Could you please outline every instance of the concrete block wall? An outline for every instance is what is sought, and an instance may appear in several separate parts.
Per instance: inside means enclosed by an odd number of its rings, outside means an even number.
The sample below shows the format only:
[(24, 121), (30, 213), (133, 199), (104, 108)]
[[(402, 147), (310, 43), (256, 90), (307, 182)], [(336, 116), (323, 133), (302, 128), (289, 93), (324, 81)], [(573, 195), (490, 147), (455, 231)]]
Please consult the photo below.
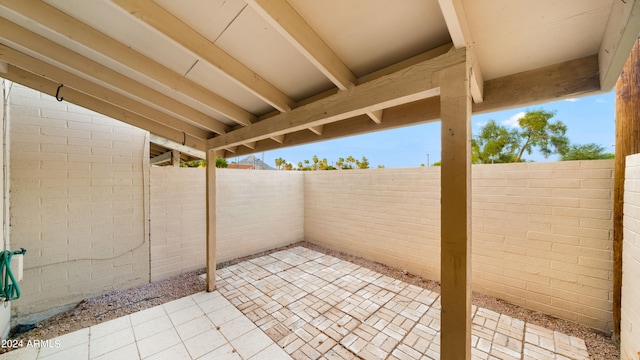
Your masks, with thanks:
[[(579, 161), (554, 163), (532, 163), (473, 166), (473, 205), (472, 261), (474, 290), (504, 299), (510, 302), (603, 330), (611, 330), (612, 262), (612, 211), (613, 161)], [(305, 173), (305, 236), (306, 240), (376, 261), (436, 280), (440, 279), (440, 169), (436, 167), (407, 169), (379, 169)]]
[[(5, 208), (8, 202), (5, 191), (5, 177), (7, 169), (5, 159), (7, 154), (4, 141), (5, 137), (6, 121), (8, 107), (5, 106), (5, 101), (11, 87), (11, 83), (3, 79), (0, 79), (0, 129), (3, 129), (0, 132), (0, 170), (3, 170), (0, 174), (0, 197), (3, 199), (0, 202), (0, 220), (2, 236), (2, 244), (0, 250), (11, 250), (5, 219)], [(11, 305), (10, 301), (7, 306), (0, 306), (0, 339), (6, 339), (10, 330)]]
[(636, 360), (640, 351), (640, 288), (639, 284), (640, 274), (640, 154), (626, 157), (624, 208), (624, 218), (623, 262), (621, 328), (621, 359), (628, 360)]
[(151, 281), (159, 280), (200, 268), (205, 267), (206, 235), (206, 173), (204, 168), (159, 167), (152, 166), (150, 170), (150, 223)]
[(145, 179), (148, 175), (148, 149), (146, 132), (79, 107), (15, 84), (10, 94), (11, 240), (13, 248), (25, 247), (28, 251), (24, 261), (25, 271), (21, 299), (14, 302), (14, 313), (17, 317), (63, 306), (108, 290), (126, 288), (149, 281), (149, 249), (145, 226)]
[(217, 200), (217, 261), (222, 262), (303, 240), (304, 208), (303, 173), (295, 171), (273, 171), (229, 169), (217, 169), (217, 186), (216, 190)]
[(384, 264), (432, 279), (440, 280), (440, 167), (420, 167), (418, 168), (350, 170), (305, 172), (304, 186), (305, 198), (305, 213), (304, 232), (306, 240), (331, 248), (367, 258)]
[(500, 298), (519, 305), (602, 330), (610, 330), (612, 326), (612, 292), (613, 164), (611, 160), (544, 163), (532, 163), (493, 165), (477, 165), (473, 167), (473, 246), (472, 257), (474, 290)]

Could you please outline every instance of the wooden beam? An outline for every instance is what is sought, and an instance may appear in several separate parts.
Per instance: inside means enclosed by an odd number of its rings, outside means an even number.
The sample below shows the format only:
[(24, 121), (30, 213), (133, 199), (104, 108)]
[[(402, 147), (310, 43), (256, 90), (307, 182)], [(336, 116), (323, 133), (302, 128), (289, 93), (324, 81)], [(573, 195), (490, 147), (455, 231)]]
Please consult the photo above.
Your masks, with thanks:
[(156, 165), (172, 161), (173, 151), (171, 150), (159, 155), (154, 157), (150, 159), (150, 165)]
[(182, 131), (199, 138), (204, 139), (211, 137), (211, 133), (205, 130), (151, 107), (134, 100), (126, 96), (111, 90), (78, 76), (49, 64), (11, 48), (1, 43), (0, 44), (0, 58), (15, 66), (39, 75), (53, 81), (75, 89), (116, 106), (120, 107), (178, 130)]
[(196, 149), (182, 144), (182, 143), (177, 142), (163, 137), (152, 133), (150, 136), (150, 142), (164, 147), (173, 150), (175, 150), (193, 157), (200, 159), (206, 159), (206, 152), (201, 150)]
[(159, 31), (216, 68), (227, 75), (233, 81), (278, 110), (284, 112), (288, 111), (295, 106), (295, 102), (281, 91), (199, 33), (181, 21), (172, 14), (151, 0), (112, 0), (118, 5), (135, 17)]
[(452, 40), (456, 48), (466, 47), (471, 61), (471, 91), (473, 99), (477, 104), (483, 102), (483, 93), (484, 81), (482, 73), (475, 50), (474, 41), (468, 23), (462, 0), (438, 0), (439, 4)]
[(601, 92), (598, 73), (598, 57), (594, 55), (503, 77), (485, 82), (483, 103), (473, 103), (473, 113), (482, 113), (537, 104)]
[(281, 144), (283, 143), (285, 138), (285, 134), (281, 134), (283, 135), (277, 135), (269, 138), (277, 143)]
[[(341, 90), (347, 90), (358, 83), (358, 79), (344, 63), (296, 11), (286, 0), (250, 0), (246, 2), (286, 39), (308, 60), (314, 65)], [(375, 123), (381, 123), (382, 109), (374, 112), (367, 113)]]
[(217, 133), (222, 133), (227, 129), (227, 125), (176, 100), (131, 79), (113, 70), (90, 59), (80, 55), (45, 38), (0, 17), (0, 38), (13, 43), (21, 44), (30, 50), (54, 61), (60, 63), (102, 83), (116, 88), (120, 92), (128, 93), (134, 97), (158, 106), (163, 111), (202, 128)]
[(598, 55), (600, 66), (600, 77), (601, 89), (606, 92), (610, 91), (615, 85), (619, 75), (640, 32), (640, 0), (614, 0), (611, 11), (601, 44)]
[(296, 11), (286, 0), (250, 0), (246, 2), (299, 51), (308, 60), (313, 64), (341, 90), (346, 90), (356, 84), (357, 78), (343, 62)]
[(253, 142), (249, 143), (244, 143), (243, 145), (248, 148), (253, 149), (255, 149), (256, 143), (257, 142)]
[[(598, 76), (598, 61), (596, 56), (591, 56), (579, 59), (497, 79), (487, 81), (485, 85), (485, 99), (483, 103), (473, 103), (473, 114), (502, 110), (512, 107), (527, 106), (565, 98), (571, 98), (600, 91)], [(322, 135), (318, 136), (306, 130), (289, 133), (286, 138), (281, 144), (266, 140), (258, 141), (254, 150), (240, 149), (237, 154), (244, 155), (338, 138), (436, 121), (440, 119), (440, 107), (438, 98), (432, 98), (386, 109), (384, 113), (384, 122), (375, 125), (368, 116), (358, 116), (344, 120), (324, 125)], [(583, 80), (574, 82), (576, 76)]]
[(310, 131), (317, 135), (322, 135), (324, 125), (320, 125), (318, 126), (309, 128)]
[(297, 108), (288, 113), (284, 113), (255, 123), (250, 126), (238, 129), (209, 140), (209, 148), (218, 149), (241, 144), (245, 142), (251, 142), (341, 120), (398, 105), (411, 102), (439, 95), (439, 85), (436, 79), (432, 78), (433, 74), (439, 70), (464, 61), (465, 49), (461, 50), (453, 50), (443, 55), (357, 86), (347, 91), (341, 91), (336, 94)]
[(367, 113), (367, 114), (376, 124), (380, 124), (382, 121), (383, 114), (384, 110), (381, 109), (381, 110), (376, 111)]
[(444, 359), (471, 359), (471, 191), (471, 101), (469, 72), (470, 68), (467, 62), (452, 67), (441, 72), (441, 139), (442, 155), (441, 178), (441, 308), (441, 337), (440, 356)]
[(171, 158), (172, 166), (175, 167), (180, 167), (180, 152), (176, 150), (171, 150)]
[[(206, 142), (203, 139), (197, 138), (131, 112), (85, 94), (68, 87), (64, 87), (64, 101), (69, 102), (104, 115), (118, 120), (143, 129), (171, 140), (183, 142), (187, 145), (197, 149), (204, 150)], [(5, 74), (3, 74), (3, 78), (23, 85), (54, 97), (59, 87), (59, 84), (37, 75), (11, 65), (9, 65), (9, 71)]]
[(413, 103), (395, 107), (385, 110), (385, 121), (380, 124), (374, 124), (367, 115), (362, 115), (352, 118), (324, 125), (322, 135), (318, 135), (306, 129), (287, 134), (286, 137), (282, 143), (278, 143), (268, 140), (257, 141), (254, 149), (243, 148), (239, 148), (235, 156), (249, 155), (254, 153), (273, 150), (302, 144), (306, 144), (366, 133), (381, 131), (430, 122), (439, 120), (440, 113), (439, 97), (433, 97)]
[(0, 61), (0, 73), (7, 73), (8, 71), (8, 63), (4, 61)]
[(4, 0), (0, 0), (1, 5), (35, 22), (75, 41), (84, 46), (115, 60), (128, 67), (148, 77), (170, 89), (184, 94), (230, 118), (240, 124), (247, 125), (256, 120), (254, 115), (216, 94), (176, 73), (170, 69), (143, 55), (68, 15), (52, 6), (40, 1)]
[(216, 186), (216, 181), (217, 169), (215, 166), (216, 158), (222, 154), (218, 151), (212, 150), (208, 150), (206, 154), (207, 161), (206, 174), (206, 231), (207, 235), (206, 240), (206, 291), (210, 292), (216, 290), (216, 262), (217, 230), (216, 201), (217, 197)]
[(626, 157), (630, 155), (640, 153), (640, 103), (640, 90), (638, 83), (640, 76), (640, 36), (636, 41), (631, 53), (624, 66), (616, 84), (616, 133), (614, 171), (614, 195), (613, 218), (613, 297), (612, 301), (613, 315), (613, 331), (614, 339), (620, 339), (621, 325), (622, 293), (623, 274), (622, 263), (624, 236), (624, 204)]

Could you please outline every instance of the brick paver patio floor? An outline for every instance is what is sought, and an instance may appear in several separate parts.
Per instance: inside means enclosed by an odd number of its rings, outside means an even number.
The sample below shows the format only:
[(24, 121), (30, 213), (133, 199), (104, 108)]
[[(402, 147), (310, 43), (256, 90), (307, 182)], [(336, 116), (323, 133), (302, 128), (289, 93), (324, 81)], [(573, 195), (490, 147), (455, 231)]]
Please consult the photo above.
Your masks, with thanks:
[[(218, 291), (261, 329), (294, 359), (439, 359), (440, 295), (351, 263), (302, 247), (297, 247), (233, 265), (218, 271)], [(473, 306), (472, 353), (474, 359), (589, 359), (584, 340), (550, 330), (501, 314)]]
[[(44, 346), (29, 346), (1, 355), (1, 359), (53, 360), (58, 359), (213, 359), (285, 360), (290, 359), (439, 359), (440, 295), (403, 282), (348, 262), (302, 247), (295, 247), (217, 270), (218, 290), (210, 293), (202, 292), (136, 313), (58, 337)], [(472, 354), (474, 359), (589, 359), (584, 340), (550, 330), (486, 309), (473, 307)]]

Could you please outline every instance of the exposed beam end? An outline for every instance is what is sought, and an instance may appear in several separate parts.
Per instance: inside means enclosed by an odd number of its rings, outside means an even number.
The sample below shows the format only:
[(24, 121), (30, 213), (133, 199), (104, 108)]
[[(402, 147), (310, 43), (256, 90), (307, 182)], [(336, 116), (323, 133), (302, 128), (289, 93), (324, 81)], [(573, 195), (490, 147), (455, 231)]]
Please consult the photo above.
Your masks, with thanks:
[(366, 113), (371, 119), (371, 120), (377, 124), (381, 124), (384, 110), (382, 109), (379, 110)]
[(8, 62), (0, 61), (0, 73), (6, 74), (7, 72), (8, 74), (8, 68), (9, 64), (7, 63)]
[(284, 134), (282, 135), (272, 136), (271, 139), (280, 144), (282, 144), (284, 141), (285, 136)]
[(324, 125), (318, 125), (320, 126), (311, 127), (308, 129), (317, 135), (322, 135), (323, 131), (323, 129)]

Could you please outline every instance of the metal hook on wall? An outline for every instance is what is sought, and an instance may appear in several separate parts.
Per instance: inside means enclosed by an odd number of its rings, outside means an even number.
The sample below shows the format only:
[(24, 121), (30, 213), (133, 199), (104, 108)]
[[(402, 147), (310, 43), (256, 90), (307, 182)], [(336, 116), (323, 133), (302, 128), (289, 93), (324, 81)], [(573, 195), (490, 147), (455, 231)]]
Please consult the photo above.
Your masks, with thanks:
[(55, 97), (57, 101), (61, 102), (63, 101), (63, 97), (59, 97), (59, 95), (60, 89), (65, 85), (61, 84), (60, 85), (57, 89)]

